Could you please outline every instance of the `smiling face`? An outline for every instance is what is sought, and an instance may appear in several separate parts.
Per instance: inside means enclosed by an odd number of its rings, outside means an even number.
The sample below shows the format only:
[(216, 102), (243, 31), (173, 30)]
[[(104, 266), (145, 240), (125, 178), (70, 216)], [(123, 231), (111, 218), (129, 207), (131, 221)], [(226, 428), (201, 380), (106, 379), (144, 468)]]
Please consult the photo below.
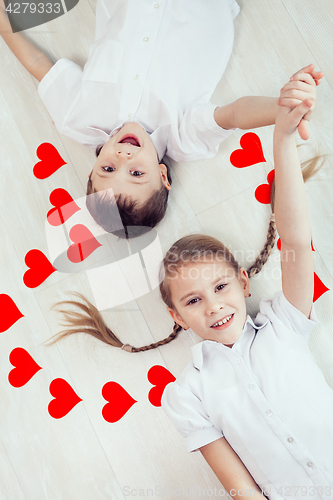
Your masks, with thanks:
[(159, 165), (156, 150), (149, 136), (141, 126), (135, 122), (131, 122), (126, 124), (113, 136), (106, 143), (101, 150), (96, 162), (90, 175), (94, 190), (99, 191), (112, 188), (115, 196), (122, 194), (129, 196), (140, 204), (142, 204), (156, 191), (163, 185), (169, 190), (171, 187), (167, 178), (167, 168), (163, 163)]
[(209, 262), (203, 259), (199, 262), (191, 263), (179, 268), (173, 277), (168, 277), (172, 301), (174, 308), (168, 308), (173, 319), (185, 329), (190, 328), (203, 339), (216, 341), (229, 346), (234, 344), (240, 337), (247, 318), (245, 299), (249, 294), (249, 281), (246, 271), (241, 267), (239, 276), (227, 262), (215, 260)]

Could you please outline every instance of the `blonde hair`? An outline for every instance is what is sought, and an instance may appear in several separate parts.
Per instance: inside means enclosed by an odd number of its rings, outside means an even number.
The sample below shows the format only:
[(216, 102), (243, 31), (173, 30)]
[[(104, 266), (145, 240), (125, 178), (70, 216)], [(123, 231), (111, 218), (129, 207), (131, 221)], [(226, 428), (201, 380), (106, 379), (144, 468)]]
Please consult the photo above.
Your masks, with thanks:
[[(53, 336), (54, 340), (50, 344), (54, 343), (63, 338), (75, 333), (86, 333), (109, 345), (120, 348), (129, 352), (139, 352), (157, 348), (174, 340), (183, 328), (174, 322), (173, 332), (167, 337), (157, 342), (141, 347), (134, 347), (123, 343), (105, 323), (99, 310), (82, 295), (76, 292), (71, 293), (80, 298), (82, 302), (70, 300), (62, 301), (52, 306), (67, 305), (77, 307), (80, 311), (56, 309), (56, 311), (63, 314), (66, 321), (65, 326), (70, 327)], [(184, 262), (183, 255), (187, 254), (187, 260), (196, 260), (207, 255), (217, 256), (223, 255), (223, 260), (228, 262), (237, 274), (240, 270), (240, 266), (226, 246), (213, 237), (199, 234), (184, 237), (180, 239), (170, 247), (163, 261), (161, 268), (163, 279), (160, 283), (161, 296), (167, 307), (175, 309), (172, 300), (169, 283), (170, 274), (180, 267)], [(247, 271), (249, 278), (260, 272), (267, 260), (274, 246), (276, 235), (275, 217), (271, 217), (267, 233), (267, 237), (265, 245), (254, 263)], [(318, 156), (301, 164), (304, 181), (311, 177), (321, 167), (323, 162), (319, 166), (319, 161), (324, 159)], [(274, 215), (274, 204), (275, 184), (274, 180), (271, 187), (271, 208)]]

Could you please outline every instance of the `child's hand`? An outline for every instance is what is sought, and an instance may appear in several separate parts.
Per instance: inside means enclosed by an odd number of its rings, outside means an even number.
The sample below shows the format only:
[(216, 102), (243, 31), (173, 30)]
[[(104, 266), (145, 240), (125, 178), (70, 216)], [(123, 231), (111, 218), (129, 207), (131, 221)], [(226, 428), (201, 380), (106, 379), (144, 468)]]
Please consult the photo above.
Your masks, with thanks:
[[(298, 127), (299, 135), (304, 139), (305, 132), (307, 132), (306, 140), (309, 136), (307, 126), (308, 121), (304, 119), (306, 115), (309, 111), (314, 103), (309, 99), (307, 99), (302, 102), (292, 109), (285, 106), (281, 106), (278, 111), (275, 124), (275, 133), (280, 137), (284, 136), (285, 137), (293, 135), (296, 131)], [(301, 131), (303, 134), (303, 138), (300, 132), (300, 128), (303, 123), (305, 123), (305, 125)]]
[(308, 123), (310, 120), (316, 104), (316, 86), (320, 84), (320, 80), (323, 76), (323, 72), (313, 72), (314, 65), (304, 68), (291, 77), (290, 81), (281, 90), (281, 94), (278, 103), (281, 106), (286, 106), (292, 109), (298, 105), (303, 101), (307, 99), (311, 100), (312, 104), (310, 109), (303, 118), (298, 127), (299, 134), (302, 139), (307, 140), (309, 136), (308, 127)]

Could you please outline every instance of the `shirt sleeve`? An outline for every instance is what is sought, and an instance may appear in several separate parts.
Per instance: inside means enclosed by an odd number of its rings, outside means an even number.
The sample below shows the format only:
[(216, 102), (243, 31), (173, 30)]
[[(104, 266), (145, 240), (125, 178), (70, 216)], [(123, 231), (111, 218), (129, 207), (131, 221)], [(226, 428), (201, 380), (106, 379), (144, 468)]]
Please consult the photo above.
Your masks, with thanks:
[(167, 385), (163, 393), (161, 404), (164, 410), (174, 424), (179, 433), (186, 438), (188, 452), (197, 451), (199, 448), (224, 436), (222, 431), (214, 427), (203, 406), (202, 401), (189, 390), (179, 385), (176, 381)]
[(38, 88), (38, 92), (54, 123), (59, 132), (64, 133), (64, 130), (66, 118), (75, 104), (78, 98), (82, 82), (83, 71), (81, 67), (69, 60), (65, 59), (59, 59), (54, 65), (46, 74), (39, 84)]
[(267, 317), (273, 323), (280, 322), (289, 329), (294, 331), (302, 335), (303, 335), (307, 340), (311, 331), (319, 322), (313, 304), (311, 309), (310, 318), (307, 317), (287, 300), (282, 291), (275, 293), (275, 294), (272, 300), (262, 300), (260, 303), (260, 312)]
[(174, 130), (171, 135), (172, 141), (168, 144), (166, 154), (176, 161), (192, 161), (211, 158), (217, 154), (220, 144), (233, 133), (235, 129), (231, 129), (227, 130), (219, 127), (214, 118), (214, 112), (217, 105), (210, 103), (198, 104), (187, 109), (186, 110), (181, 120), (178, 131)]

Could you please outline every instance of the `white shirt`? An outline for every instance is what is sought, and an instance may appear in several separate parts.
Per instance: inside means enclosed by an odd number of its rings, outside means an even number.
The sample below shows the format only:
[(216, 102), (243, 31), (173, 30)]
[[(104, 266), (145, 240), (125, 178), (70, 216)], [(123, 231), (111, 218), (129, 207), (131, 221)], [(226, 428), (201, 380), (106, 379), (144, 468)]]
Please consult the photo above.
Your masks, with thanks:
[(318, 323), (313, 307), (309, 319), (288, 302), (282, 292), (277, 292), (272, 300), (261, 300), (260, 311), (254, 321), (248, 316), (241, 336), (231, 349), (216, 341), (204, 341), (192, 347), (192, 359), (177, 380), (166, 387), (162, 399), (162, 406), (181, 434), (186, 436), (188, 451), (193, 451), (224, 436), (243, 462), (261, 489), (266, 491), (270, 499), (305, 498), (310, 499), (333, 498), (333, 393), (316, 363), (308, 347), (309, 332)]
[(39, 83), (38, 91), (58, 130), (62, 133), (83, 144), (94, 147), (106, 141), (97, 131), (87, 128), (92, 127), (101, 129), (108, 133), (128, 121), (136, 121), (149, 133), (160, 159), (166, 154), (177, 161), (187, 161), (212, 157), (217, 153), (219, 145), (233, 131), (220, 128), (216, 123), (213, 115), (216, 105), (210, 103), (211, 96), (224, 71), (230, 56), (233, 43), (233, 19), (240, 9), (234, 0), (98, 0), (96, 14), (96, 40), (90, 49), (88, 60), (83, 69), (71, 61), (60, 58)]

